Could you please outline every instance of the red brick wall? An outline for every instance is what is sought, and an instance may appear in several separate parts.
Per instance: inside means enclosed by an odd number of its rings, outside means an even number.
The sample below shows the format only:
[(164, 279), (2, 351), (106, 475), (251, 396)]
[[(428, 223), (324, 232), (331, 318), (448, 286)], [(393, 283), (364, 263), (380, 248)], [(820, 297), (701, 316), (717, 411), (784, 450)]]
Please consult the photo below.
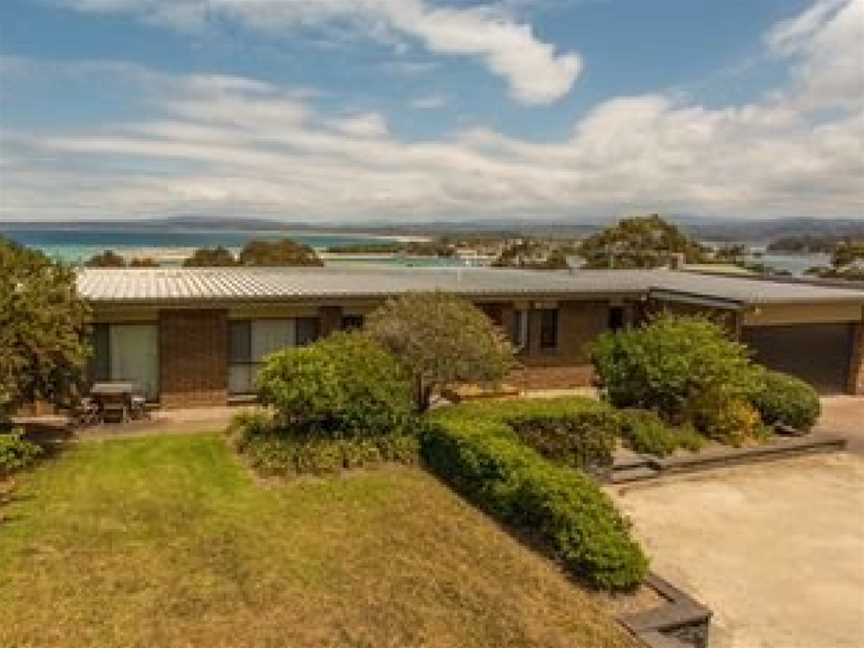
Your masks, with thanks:
[(852, 355), (850, 366), (848, 389), (849, 393), (857, 395), (864, 395), (864, 323), (860, 323), (855, 326)]
[(343, 309), (338, 306), (324, 306), (319, 308), (320, 330), (322, 337), (341, 329), (342, 325)]
[(182, 407), (225, 404), (227, 399), (227, 312), (223, 310), (168, 310), (160, 312), (160, 401), (164, 407)]

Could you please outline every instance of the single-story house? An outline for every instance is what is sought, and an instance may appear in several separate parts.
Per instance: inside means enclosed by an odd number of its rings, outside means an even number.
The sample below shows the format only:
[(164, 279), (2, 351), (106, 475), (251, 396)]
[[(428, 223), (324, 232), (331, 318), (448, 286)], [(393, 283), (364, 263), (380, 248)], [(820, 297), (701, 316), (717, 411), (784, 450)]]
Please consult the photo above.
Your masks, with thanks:
[(77, 287), (93, 308), (93, 355), (90, 365), (91, 380), (131, 380), (145, 387), (148, 397), (167, 407), (221, 404), (250, 393), (263, 356), (285, 346), (302, 345), (338, 329), (362, 326), (364, 316), (392, 296), (413, 291), (441, 290), (459, 294), (479, 306), (511, 336), (523, 367), (513, 379), (526, 388), (563, 388), (590, 384), (591, 372), (585, 347), (601, 332), (641, 320), (653, 310), (719, 312), (735, 335), (753, 348), (756, 358), (766, 365), (801, 376), (823, 391), (864, 394), (864, 291), (664, 270), (629, 271), (617, 270), (547, 272), (481, 268), (320, 268), (82, 269)]

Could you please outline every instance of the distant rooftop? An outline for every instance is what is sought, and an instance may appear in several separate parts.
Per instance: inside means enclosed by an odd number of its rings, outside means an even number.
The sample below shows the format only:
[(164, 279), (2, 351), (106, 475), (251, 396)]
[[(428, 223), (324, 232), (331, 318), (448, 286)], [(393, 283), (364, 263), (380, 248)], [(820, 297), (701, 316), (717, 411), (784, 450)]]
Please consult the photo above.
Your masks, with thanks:
[(194, 301), (219, 302), (284, 301), (337, 297), (356, 298), (376, 298), (416, 291), (441, 290), (474, 297), (539, 296), (585, 298), (593, 296), (640, 296), (655, 291), (701, 296), (744, 304), (830, 302), (864, 302), (864, 291), (729, 277), (720, 277), (665, 270), (584, 270), (553, 272), (482, 268), (342, 268), (338, 267), (294, 268), (228, 268), (82, 269), (78, 276), (78, 289), (91, 302), (162, 304)]

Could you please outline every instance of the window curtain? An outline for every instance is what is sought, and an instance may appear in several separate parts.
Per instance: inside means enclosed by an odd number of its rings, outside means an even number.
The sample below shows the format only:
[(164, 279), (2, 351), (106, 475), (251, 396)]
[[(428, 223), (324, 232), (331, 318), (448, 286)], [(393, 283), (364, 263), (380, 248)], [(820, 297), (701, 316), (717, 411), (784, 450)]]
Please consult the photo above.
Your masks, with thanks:
[(133, 383), (144, 392), (148, 399), (156, 399), (158, 395), (159, 362), (158, 353), (158, 325), (142, 324), (132, 325), (111, 325), (109, 338), (110, 375), (111, 381), (125, 381)]

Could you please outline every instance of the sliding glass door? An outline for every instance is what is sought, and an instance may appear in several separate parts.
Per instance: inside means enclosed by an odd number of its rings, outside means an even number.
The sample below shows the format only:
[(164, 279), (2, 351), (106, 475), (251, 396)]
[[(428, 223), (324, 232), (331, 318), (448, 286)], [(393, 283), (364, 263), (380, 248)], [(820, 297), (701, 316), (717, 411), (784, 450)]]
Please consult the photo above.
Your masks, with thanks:
[(148, 399), (153, 400), (158, 397), (159, 385), (158, 326), (154, 324), (124, 324), (108, 326), (108, 373), (110, 380), (132, 382), (143, 390)]

